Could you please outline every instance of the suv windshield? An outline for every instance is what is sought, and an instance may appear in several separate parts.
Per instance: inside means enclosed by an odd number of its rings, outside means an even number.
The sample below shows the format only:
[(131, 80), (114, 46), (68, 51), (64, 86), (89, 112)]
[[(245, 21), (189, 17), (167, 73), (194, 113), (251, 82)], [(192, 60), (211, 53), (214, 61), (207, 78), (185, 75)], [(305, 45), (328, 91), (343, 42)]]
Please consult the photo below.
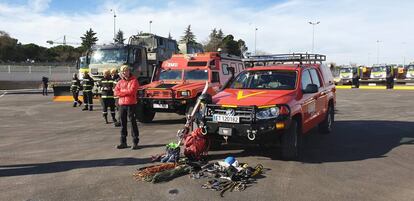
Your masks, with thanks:
[(414, 66), (410, 66), (406, 69), (409, 71), (413, 71), (414, 70)]
[(93, 51), (90, 63), (92, 64), (96, 64), (115, 63), (125, 63), (127, 60), (127, 51), (124, 47), (123, 49), (100, 49)]
[(230, 88), (235, 89), (265, 89), (286, 90), (291, 90), (295, 89), (296, 83), (296, 79), (297, 75), (296, 71), (245, 71), (238, 75), (230, 86)]
[(159, 80), (181, 80), (182, 78), (182, 70), (164, 70), (160, 72)]
[(372, 68), (372, 72), (385, 72), (386, 70), (387, 69), (383, 66), (379, 67), (374, 67)]
[(351, 68), (342, 68), (344, 69), (340, 69), (340, 73), (351, 73)]
[(185, 75), (184, 76), (186, 80), (208, 80), (208, 70), (188, 70), (190, 71), (185, 71)]

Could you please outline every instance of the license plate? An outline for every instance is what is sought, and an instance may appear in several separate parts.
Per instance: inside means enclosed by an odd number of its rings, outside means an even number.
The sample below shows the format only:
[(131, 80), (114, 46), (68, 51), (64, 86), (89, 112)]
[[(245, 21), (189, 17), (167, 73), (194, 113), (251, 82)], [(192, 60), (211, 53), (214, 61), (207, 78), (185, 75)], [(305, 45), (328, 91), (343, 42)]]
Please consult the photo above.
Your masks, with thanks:
[(239, 123), (240, 121), (239, 117), (238, 116), (234, 116), (218, 115), (213, 115), (213, 121), (218, 122), (235, 123)]
[(168, 109), (168, 104), (153, 104), (153, 108)]

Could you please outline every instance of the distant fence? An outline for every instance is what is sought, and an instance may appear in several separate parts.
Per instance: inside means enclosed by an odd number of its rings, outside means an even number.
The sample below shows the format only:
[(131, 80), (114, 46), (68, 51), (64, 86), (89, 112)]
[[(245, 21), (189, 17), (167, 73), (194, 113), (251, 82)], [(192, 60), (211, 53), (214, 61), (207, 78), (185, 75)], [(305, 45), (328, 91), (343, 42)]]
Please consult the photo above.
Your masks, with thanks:
[(75, 67), (67, 66), (39, 66), (7, 65), (0, 65), (0, 81), (40, 81), (43, 76), (48, 77), (50, 81), (67, 81), (71, 79), (73, 73), (79, 72)]

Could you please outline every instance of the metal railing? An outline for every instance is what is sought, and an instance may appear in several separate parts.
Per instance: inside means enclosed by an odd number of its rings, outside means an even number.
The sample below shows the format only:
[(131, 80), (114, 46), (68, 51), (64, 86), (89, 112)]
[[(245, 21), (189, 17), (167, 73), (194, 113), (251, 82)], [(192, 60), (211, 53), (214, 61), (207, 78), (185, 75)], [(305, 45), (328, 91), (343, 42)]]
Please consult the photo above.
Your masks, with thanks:
[(0, 65), (0, 81), (36, 81), (41, 80), (43, 76), (48, 77), (52, 81), (67, 81), (71, 79), (73, 73), (79, 72), (75, 67), (65, 66), (34, 66), (12, 65)]

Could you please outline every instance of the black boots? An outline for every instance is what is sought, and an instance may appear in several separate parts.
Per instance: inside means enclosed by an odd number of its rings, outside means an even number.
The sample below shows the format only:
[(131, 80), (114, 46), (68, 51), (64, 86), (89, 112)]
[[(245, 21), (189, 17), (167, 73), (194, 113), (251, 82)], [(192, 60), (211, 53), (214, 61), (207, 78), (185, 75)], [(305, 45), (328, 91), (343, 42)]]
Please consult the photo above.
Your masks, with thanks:
[(86, 106), (81, 110), (83, 111), (87, 111), (88, 109), (88, 105), (84, 105)]
[(77, 102), (76, 101), (73, 103), (73, 107), (76, 107), (77, 106)]
[[(120, 143), (119, 146), (118, 144), (116, 148), (119, 149), (123, 149), (128, 148), (126, 141), (126, 138), (121, 137), (120, 139)], [(134, 150), (135, 150), (139, 149), (138, 142), (139, 144), (139, 139), (134, 139), (133, 141), (133, 145), (131, 149)]]
[(133, 145), (131, 149), (134, 150), (135, 150), (139, 149), (138, 145), (139, 141), (139, 139), (133, 139)]
[(116, 114), (111, 112), (111, 114), (112, 120), (116, 128), (118, 126), (116, 126), (118, 122), (115, 116), (115, 115)]
[(108, 115), (104, 113), (103, 116), (106, 124), (109, 124), (107, 116)]
[(128, 148), (126, 141), (126, 137), (120, 137), (120, 144), (115, 148), (119, 149), (123, 149)]
[(89, 111), (93, 111), (93, 106), (89, 106)]

